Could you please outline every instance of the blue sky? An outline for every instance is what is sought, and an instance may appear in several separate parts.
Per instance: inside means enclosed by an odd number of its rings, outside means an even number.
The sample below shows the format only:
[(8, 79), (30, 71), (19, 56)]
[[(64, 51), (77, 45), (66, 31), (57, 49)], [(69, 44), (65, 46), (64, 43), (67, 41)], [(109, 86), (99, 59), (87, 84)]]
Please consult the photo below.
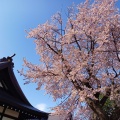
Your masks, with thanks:
[(23, 77), (18, 74), (17, 71), (18, 70), (22, 69), (23, 59), (24, 58), (33, 63), (39, 63), (39, 57), (36, 53), (35, 48), (35, 44), (34, 44), (32, 39), (28, 39), (26, 38), (27, 34), (26, 34), (25, 30), (30, 31), (28, 30), (34, 28), (50, 19), (52, 15), (61, 10), (64, 15), (67, 10), (67, 6), (70, 6), (73, 2), (77, 4), (81, 2), (81, 0), (32, 0), (0, 0), (0, 49), (0, 58), (10, 56), (16, 53), (16, 55), (14, 58), (14, 62), (15, 66), (14, 68), (14, 72), (19, 83), (25, 95), (29, 101), (33, 106), (41, 107), (42, 110), (49, 111), (48, 108), (56, 105), (56, 103), (52, 101), (51, 97), (47, 95), (46, 97), (44, 94), (44, 90), (38, 91), (36, 89), (37, 85), (35, 84), (24, 85), (24, 82)]
[(28, 30), (34, 28), (50, 19), (52, 15), (61, 10), (64, 15), (67, 10), (67, 6), (70, 6), (73, 2), (77, 4), (84, 0), (33, 0), (0, 0), (0, 58), (10, 56), (16, 53), (16, 55), (14, 58), (14, 65), (15, 63), (14, 71), (17, 79), (25, 95), (30, 102), (33, 106), (41, 107), (42, 110), (48, 111), (50, 112), (47, 108), (51, 107), (56, 105), (58, 103), (53, 102), (51, 97), (47, 95), (46, 97), (44, 94), (44, 90), (38, 91), (36, 89), (37, 85), (33, 84), (23, 85), (24, 83), (23, 77), (18, 74), (17, 71), (18, 70), (22, 69), (23, 59), (24, 58), (33, 63), (39, 63), (39, 57), (36, 53), (35, 48), (35, 44), (34, 44), (32, 39), (28, 39), (26, 38), (27, 34), (26, 34), (25, 30), (30, 31)]

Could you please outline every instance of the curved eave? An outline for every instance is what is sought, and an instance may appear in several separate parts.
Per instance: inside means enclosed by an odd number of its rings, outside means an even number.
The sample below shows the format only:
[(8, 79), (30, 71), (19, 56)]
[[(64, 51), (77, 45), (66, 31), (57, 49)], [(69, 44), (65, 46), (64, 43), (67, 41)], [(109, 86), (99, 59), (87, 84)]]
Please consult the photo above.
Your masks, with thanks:
[[(0, 103), (2, 103), (6, 105), (10, 106), (14, 108), (16, 108), (24, 113), (26, 113), (26, 112), (40, 117), (44, 117), (47, 118), (48, 117), (48, 113), (41, 111), (29, 105), (27, 105), (23, 103), (15, 98), (6, 93), (7, 92), (0, 91)], [(9, 98), (9, 102), (8, 100)]]
[(23, 93), (20, 87), (14, 74), (13, 70), (10, 66), (9, 64), (8, 71), (9, 75), (11, 79), (11, 81), (15, 88), (21, 98), (26, 104), (31, 105)]

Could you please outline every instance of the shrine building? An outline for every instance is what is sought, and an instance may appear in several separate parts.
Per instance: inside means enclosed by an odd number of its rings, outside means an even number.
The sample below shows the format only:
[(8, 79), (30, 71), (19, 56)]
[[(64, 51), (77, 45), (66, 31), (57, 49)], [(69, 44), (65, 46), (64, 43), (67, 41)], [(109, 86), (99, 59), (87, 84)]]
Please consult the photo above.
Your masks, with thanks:
[(13, 71), (14, 63), (13, 64), (12, 60), (13, 55), (12, 57), (9, 57), (0, 59), (0, 120), (47, 120), (49, 114), (45, 112), (39, 110), (33, 107), (26, 98), (21, 89), (18, 83)]

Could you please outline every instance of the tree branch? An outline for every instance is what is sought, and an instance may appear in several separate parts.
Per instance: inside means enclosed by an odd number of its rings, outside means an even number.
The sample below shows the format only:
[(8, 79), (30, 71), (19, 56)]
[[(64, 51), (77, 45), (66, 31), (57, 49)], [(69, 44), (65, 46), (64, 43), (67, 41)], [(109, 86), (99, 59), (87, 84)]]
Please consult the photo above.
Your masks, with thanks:
[(89, 106), (100, 119), (101, 120), (108, 120), (108, 118), (105, 114), (105, 112), (103, 112), (103, 111), (99, 105), (95, 104), (95, 101), (89, 98), (86, 99), (86, 100)]

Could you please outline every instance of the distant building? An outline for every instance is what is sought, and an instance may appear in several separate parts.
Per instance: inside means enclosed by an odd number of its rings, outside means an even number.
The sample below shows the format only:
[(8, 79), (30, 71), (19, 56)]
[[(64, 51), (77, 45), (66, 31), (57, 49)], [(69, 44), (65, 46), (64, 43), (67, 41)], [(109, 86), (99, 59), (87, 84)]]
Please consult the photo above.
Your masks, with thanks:
[[(4, 58), (0, 59), (0, 120), (47, 120), (48, 118), (48, 113), (46, 113), (35, 108), (30, 104), (24, 95), (15, 77), (13, 70), (14, 63), (12, 61), (12, 57), (6, 57), (8, 58)], [(56, 120), (55, 118), (54, 120)]]
[(72, 118), (72, 114), (70, 113), (67, 115), (63, 114), (65, 115), (49, 115), (48, 120), (74, 120)]
[(65, 120), (65, 116), (61, 115), (49, 115), (48, 120)]

